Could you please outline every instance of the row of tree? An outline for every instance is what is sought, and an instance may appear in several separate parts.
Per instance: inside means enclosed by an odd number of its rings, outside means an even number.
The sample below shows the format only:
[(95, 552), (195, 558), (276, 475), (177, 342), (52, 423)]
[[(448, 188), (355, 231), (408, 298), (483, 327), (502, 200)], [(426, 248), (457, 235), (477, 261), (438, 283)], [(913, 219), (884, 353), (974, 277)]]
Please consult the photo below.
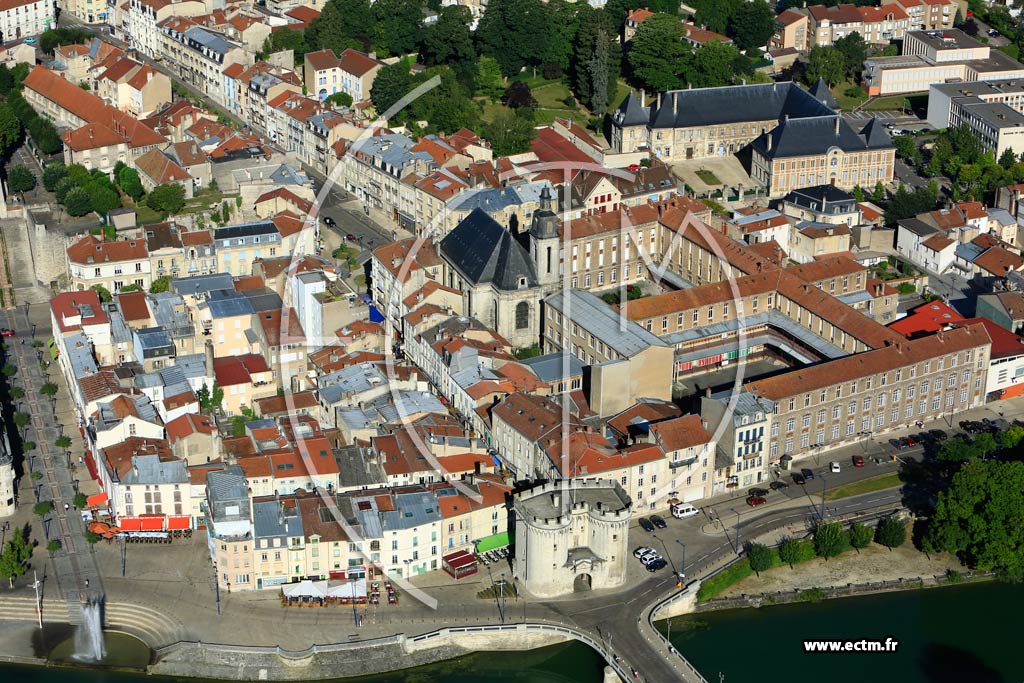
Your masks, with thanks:
[(791, 567), (817, 557), (828, 559), (839, 555), (851, 548), (858, 550), (868, 547), (873, 541), (891, 549), (901, 546), (907, 541), (906, 524), (894, 515), (881, 520), (875, 529), (858, 521), (845, 530), (840, 522), (824, 522), (817, 525), (811, 539), (802, 539), (791, 537), (783, 538), (776, 550), (755, 542), (747, 545), (746, 557), (751, 569), (758, 574), (774, 567), (780, 562)]

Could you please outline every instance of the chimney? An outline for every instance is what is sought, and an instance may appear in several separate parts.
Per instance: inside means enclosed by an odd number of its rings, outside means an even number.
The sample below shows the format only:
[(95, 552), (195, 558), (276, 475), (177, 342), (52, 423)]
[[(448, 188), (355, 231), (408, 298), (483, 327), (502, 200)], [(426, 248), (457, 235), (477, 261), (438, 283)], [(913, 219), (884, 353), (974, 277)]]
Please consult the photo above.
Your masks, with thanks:
[(212, 340), (206, 340), (204, 345), (205, 357), (205, 365), (206, 375), (211, 378), (215, 376), (214, 371), (214, 352)]
[(661, 93), (658, 93), (657, 100), (657, 108), (660, 109), (661, 105)]
[(710, 397), (712, 392), (712, 390), (710, 386), (709, 386), (705, 388), (705, 395), (706, 397)]
[(672, 98), (673, 106), (673, 117), (677, 116), (678, 112), (678, 94), (673, 94)]
[(838, 138), (839, 135), (840, 129), (840, 117), (836, 115), (834, 126), (835, 134)]
[(560, 493), (556, 491), (557, 492), (552, 492), (551, 497), (552, 504), (555, 508), (560, 510), (561, 506), (561, 498)]
[(646, 105), (645, 104), (646, 94), (644, 89), (641, 89), (640, 93), (641, 103), (641, 107), (645, 107)]
[(368, 57), (372, 60), (376, 60), (377, 58), (377, 53), (374, 51), (372, 51), (368, 53)]

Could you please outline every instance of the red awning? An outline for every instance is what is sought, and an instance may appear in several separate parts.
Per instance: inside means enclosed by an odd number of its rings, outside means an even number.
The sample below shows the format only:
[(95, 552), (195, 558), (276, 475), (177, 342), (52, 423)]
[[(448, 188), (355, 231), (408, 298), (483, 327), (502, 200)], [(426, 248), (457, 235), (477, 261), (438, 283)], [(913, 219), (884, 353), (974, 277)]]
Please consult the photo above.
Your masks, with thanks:
[(161, 516), (157, 516), (155, 517), (145, 517), (141, 518), (141, 531), (159, 531), (163, 530), (165, 517)]
[(142, 530), (142, 519), (135, 517), (123, 517), (119, 519), (118, 526), (122, 531), (138, 531)]
[(181, 530), (190, 528), (191, 524), (191, 518), (188, 516), (170, 516), (167, 521), (167, 530)]
[(98, 507), (103, 505), (107, 503), (109, 499), (108, 495), (104, 492), (100, 492), (100, 493), (87, 497), (87, 507)]

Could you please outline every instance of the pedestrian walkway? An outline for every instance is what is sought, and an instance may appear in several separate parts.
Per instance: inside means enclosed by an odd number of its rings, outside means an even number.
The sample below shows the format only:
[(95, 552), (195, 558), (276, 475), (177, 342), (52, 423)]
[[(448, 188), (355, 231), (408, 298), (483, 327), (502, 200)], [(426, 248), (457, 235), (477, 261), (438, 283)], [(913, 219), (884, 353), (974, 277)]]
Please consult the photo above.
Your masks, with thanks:
[[(65, 601), (69, 620), (73, 623), (81, 620), (81, 606), (87, 597), (102, 595), (102, 582), (90, 544), (84, 538), (85, 527), (81, 515), (71, 507), (76, 491), (76, 482), (70, 471), (70, 452), (63, 452), (55, 446), (56, 440), (64, 434), (64, 426), (56, 418), (58, 399), (45, 396), (41, 391), (42, 386), (51, 381), (50, 374), (42, 369), (43, 349), (30, 345), (38, 337), (50, 335), (45, 307), (34, 307), (44, 322), (33, 325), (24, 306), (5, 312), (7, 326), (15, 330), (16, 336), (8, 339), (9, 361), (17, 366), (16, 382), (24, 389), (25, 397), (19, 403), (19, 410), (28, 414), (30, 419), (24, 437), (36, 443), (36, 448), (26, 456), (26, 468), (30, 473), (39, 472), (44, 476), (32, 486), (36, 502), (52, 502), (53, 510), (41, 520), (45, 536), (42, 546), (52, 538), (61, 541), (61, 549), (51, 554), (51, 560), (60, 592)], [(62, 385), (59, 377), (55, 383)]]

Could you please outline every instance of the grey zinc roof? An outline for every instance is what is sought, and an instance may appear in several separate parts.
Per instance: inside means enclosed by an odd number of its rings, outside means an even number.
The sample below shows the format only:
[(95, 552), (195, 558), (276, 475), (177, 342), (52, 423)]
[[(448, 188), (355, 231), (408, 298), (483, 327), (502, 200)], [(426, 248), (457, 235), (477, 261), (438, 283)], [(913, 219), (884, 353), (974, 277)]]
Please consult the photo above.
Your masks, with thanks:
[(85, 334), (79, 332), (65, 338), (66, 355), (74, 374), (75, 378), (80, 380), (97, 372), (98, 368), (92, 353), (92, 346)]
[(184, 460), (161, 461), (158, 455), (151, 455), (133, 456), (132, 460), (134, 467), (122, 478), (121, 483), (126, 485), (143, 484), (167, 484), (184, 483), (188, 482), (188, 476), (186, 464)]
[(377, 409), (382, 419), (387, 423), (393, 423), (419, 413), (447, 413), (447, 409), (434, 394), (429, 392), (407, 391), (400, 391), (395, 400), (384, 405), (380, 405)]
[(520, 361), (524, 365), (530, 368), (542, 382), (550, 384), (567, 378), (564, 371), (564, 362), (568, 359), (568, 376), (573, 376), (581, 374), (584, 366), (582, 362), (569, 352), (555, 352)]
[(200, 27), (193, 26), (185, 30), (183, 34), (189, 39), (208, 49), (222, 55), (227, 53), (234, 45), (221, 36), (206, 30)]
[(785, 202), (820, 211), (823, 201), (829, 204), (855, 204), (855, 200), (852, 195), (831, 184), (824, 184), (792, 190), (784, 199)]
[(173, 343), (168, 332), (161, 327), (151, 327), (142, 329), (136, 331), (140, 344), (144, 350), (155, 350), (173, 348)]
[(448, 205), (449, 211), (471, 211), (478, 208), (490, 214), (500, 211), (510, 206), (516, 206), (529, 202), (535, 202), (539, 201), (540, 192), (546, 187), (550, 187), (550, 183), (545, 181), (506, 186), (502, 188), (478, 188), (468, 189), (453, 197)]
[[(666, 346), (665, 342), (641, 326), (631, 321), (625, 320), (607, 304), (595, 295), (587, 291), (576, 289), (569, 289), (552, 295), (545, 299), (545, 303), (558, 311), (603, 342), (621, 356), (628, 358), (651, 346)], [(568, 301), (568, 311), (565, 306), (565, 297)]]
[(253, 503), (253, 520), (255, 536), (259, 538), (281, 538), (303, 536), (304, 532), (301, 515), (296, 512), (295, 508), (284, 508), (278, 500), (271, 500)]
[(357, 365), (344, 368), (318, 378), (319, 393), (321, 400), (328, 404), (338, 403), (348, 394), (357, 394), (368, 391), (378, 386), (388, 384), (387, 377), (377, 366), (370, 363), (362, 363)]
[(937, 228), (917, 218), (910, 218), (898, 221), (898, 226), (907, 230), (921, 237), (934, 234), (940, 232)]
[(241, 294), (248, 299), (254, 311), (254, 312), (277, 311), (282, 309), (283, 303), (281, 296), (272, 290), (265, 288), (261, 290), (246, 290)]
[(787, 115), (791, 119), (832, 115), (834, 112), (808, 92), (794, 82), (785, 82), (670, 91), (661, 96), (660, 106), (656, 103), (651, 107), (650, 124), (651, 128), (674, 128), (703, 126), (782, 118)]
[(248, 298), (235, 292), (218, 291), (211, 293), (208, 303), (211, 316), (215, 319), (249, 314), (251, 315), (254, 311), (253, 307)]
[(232, 290), (234, 287), (234, 282), (232, 276), (227, 273), (218, 273), (207, 275), (200, 275), (184, 278), (172, 280), (171, 285), (174, 290), (182, 295), (190, 295), (194, 296), (199, 293), (221, 290)]
[[(831, 147), (837, 147), (846, 152), (850, 152), (893, 147), (891, 140), (883, 133), (884, 141), (876, 134), (870, 147), (862, 135), (857, 133), (838, 115), (825, 116), (784, 120), (776, 127), (758, 137), (752, 144), (757, 151), (767, 158), (784, 158), (798, 156), (810, 156), (824, 153)], [(838, 135), (835, 129), (838, 120)], [(770, 150), (768, 143), (771, 138)]]
[(333, 450), (334, 457), (339, 467), (340, 481), (340, 487), (344, 489), (381, 486), (387, 482), (387, 477), (380, 463), (375, 459), (372, 449), (361, 447), (357, 445), (349, 445)]
[[(439, 521), (441, 517), (437, 501), (433, 493), (422, 491), (393, 494), (394, 511), (380, 511), (375, 497), (359, 497), (352, 500), (356, 516), (367, 532), (366, 538), (378, 537), (384, 531), (412, 528)], [(366, 510), (358, 509), (368, 505), (370, 509)]]
[(537, 285), (537, 280), (534, 268), (527, 252), (508, 231), (480, 209), (475, 209), (441, 241), (440, 248), (442, 257), (461, 273), (464, 280), (473, 285), (491, 283), (501, 290), (515, 290), (520, 288), (519, 280), (525, 278), (527, 287)]
[(296, 185), (305, 185), (309, 183), (308, 176), (299, 168), (286, 164), (281, 164), (271, 173), (270, 178), (279, 184)]
[[(221, 227), (214, 230), (214, 239), (219, 240), (269, 234), (279, 232), (277, 227), (272, 221), (266, 220), (233, 225)], [(234, 287), (232, 283), (229, 287)]]
[(244, 500), (248, 498), (248, 488), (244, 474), (241, 468), (236, 465), (231, 465), (220, 471), (210, 472), (207, 476), (207, 487), (212, 501), (227, 501)]

